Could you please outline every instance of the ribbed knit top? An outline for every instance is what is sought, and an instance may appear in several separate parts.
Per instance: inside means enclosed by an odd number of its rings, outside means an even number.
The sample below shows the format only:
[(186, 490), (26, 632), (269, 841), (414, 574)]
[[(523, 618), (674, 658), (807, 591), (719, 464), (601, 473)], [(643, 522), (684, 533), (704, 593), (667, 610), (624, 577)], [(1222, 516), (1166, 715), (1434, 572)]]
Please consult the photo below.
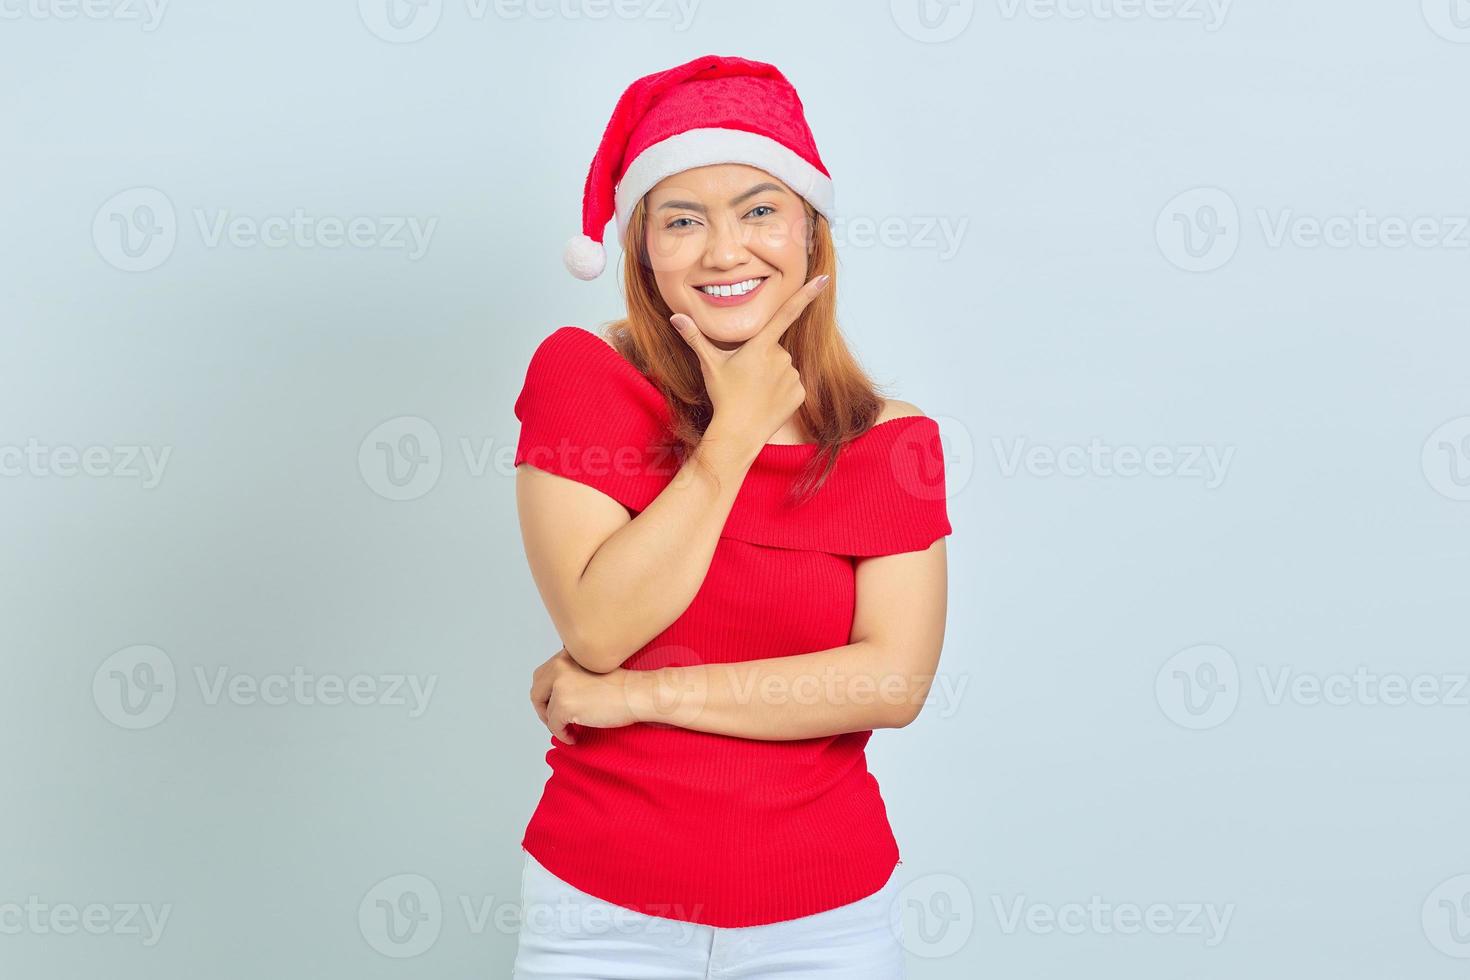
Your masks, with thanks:
[[(784, 741), (731, 737), (649, 722), (609, 730), (577, 726), (575, 745), (553, 738), (546, 759), (552, 770), (521, 846), (563, 881), (604, 901), (650, 915), (722, 927), (752, 926), (815, 914), (868, 896), (886, 884), (900, 856), (876, 781), (867, 768), (864, 750), (872, 731)], [(855, 559), (923, 549), (950, 532), (938, 427), (928, 416), (910, 416), (879, 423), (842, 447), (835, 467), (812, 498), (792, 505), (787, 492), (817, 449), (813, 444), (766, 445), (746, 473), (701, 586), (685, 613), (622, 664), (625, 669), (749, 661), (821, 651), (849, 644), (855, 606)], [(513, 411), (522, 424), (514, 461), (585, 483), (639, 513), (657, 497), (680, 468), (668, 446), (670, 410), (656, 386), (607, 342), (583, 328), (563, 326), (544, 339), (533, 354)]]

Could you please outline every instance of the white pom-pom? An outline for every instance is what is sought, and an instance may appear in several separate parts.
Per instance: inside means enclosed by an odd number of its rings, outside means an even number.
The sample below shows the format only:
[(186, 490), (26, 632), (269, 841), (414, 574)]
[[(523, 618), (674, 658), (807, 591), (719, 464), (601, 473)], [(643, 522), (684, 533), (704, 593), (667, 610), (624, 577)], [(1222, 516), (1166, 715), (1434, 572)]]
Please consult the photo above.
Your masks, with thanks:
[(568, 241), (563, 254), (563, 260), (566, 267), (575, 277), (584, 280), (592, 280), (599, 276), (605, 267), (606, 255), (603, 245), (594, 241), (585, 234), (579, 234)]

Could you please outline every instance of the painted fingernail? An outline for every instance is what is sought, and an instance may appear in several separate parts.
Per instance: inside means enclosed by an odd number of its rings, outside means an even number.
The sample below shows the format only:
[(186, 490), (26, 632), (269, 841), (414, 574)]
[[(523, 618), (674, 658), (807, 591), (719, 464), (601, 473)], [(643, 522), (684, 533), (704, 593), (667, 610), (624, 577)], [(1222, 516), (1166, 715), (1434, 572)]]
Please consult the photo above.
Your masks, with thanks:
[(825, 274), (818, 277), (817, 281), (819, 289), (824, 288), (830, 280), (830, 274)]

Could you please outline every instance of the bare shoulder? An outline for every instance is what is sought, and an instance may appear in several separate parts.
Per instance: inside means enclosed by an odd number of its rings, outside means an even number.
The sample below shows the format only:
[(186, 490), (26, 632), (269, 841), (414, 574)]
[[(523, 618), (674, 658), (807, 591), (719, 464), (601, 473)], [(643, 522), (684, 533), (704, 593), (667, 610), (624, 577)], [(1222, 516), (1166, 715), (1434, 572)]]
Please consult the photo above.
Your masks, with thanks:
[(877, 425), (897, 418), (923, 416), (924, 412), (912, 403), (895, 399), (886, 399), (879, 416), (873, 424)]

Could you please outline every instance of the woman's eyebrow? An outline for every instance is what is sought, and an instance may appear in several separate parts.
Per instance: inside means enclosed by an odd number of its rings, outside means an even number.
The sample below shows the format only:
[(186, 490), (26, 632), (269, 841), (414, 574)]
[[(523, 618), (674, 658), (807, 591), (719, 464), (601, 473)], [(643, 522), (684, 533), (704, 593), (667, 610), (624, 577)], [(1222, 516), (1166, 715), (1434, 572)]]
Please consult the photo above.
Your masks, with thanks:
[[(761, 192), (766, 191), (784, 192), (780, 186), (771, 182), (764, 182), (754, 186), (745, 192), (729, 201), (729, 205), (733, 206)], [(657, 210), (671, 209), (690, 210), (703, 214), (708, 211), (703, 205), (696, 202), (680, 201), (666, 201), (659, 206)]]

